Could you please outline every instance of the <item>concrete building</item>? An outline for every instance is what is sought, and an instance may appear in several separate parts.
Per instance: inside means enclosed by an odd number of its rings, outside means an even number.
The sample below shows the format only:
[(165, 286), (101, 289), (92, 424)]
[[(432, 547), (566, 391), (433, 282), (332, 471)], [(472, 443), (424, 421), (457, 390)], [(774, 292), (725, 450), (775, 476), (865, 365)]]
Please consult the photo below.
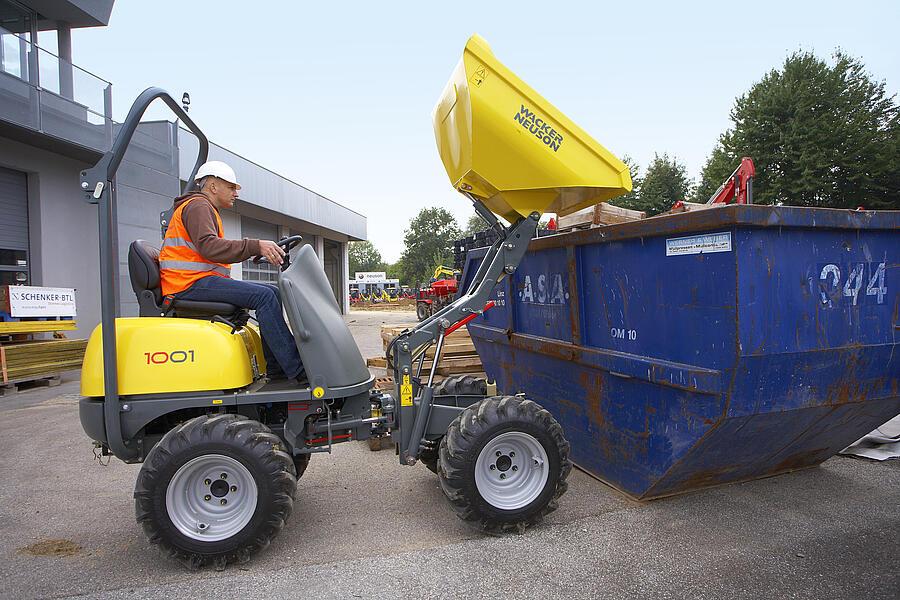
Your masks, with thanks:
[[(112, 119), (113, 85), (72, 63), (71, 28), (107, 25), (114, 0), (0, 0), (0, 284), (20, 284), (76, 288), (79, 336), (85, 338), (100, 320), (97, 206), (85, 203), (79, 184), (79, 172), (95, 163), (110, 147), (119, 126)], [(348, 241), (366, 239), (366, 217), (211, 142), (209, 159), (224, 160), (234, 168), (242, 185), (241, 196), (234, 208), (222, 214), (226, 237), (272, 239), (300, 233), (318, 254), (340, 305), (348, 311)], [(136, 238), (158, 244), (161, 237), (158, 214), (171, 206), (196, 158), (197, 140), (171, 121), (143, 122), (137, 132), (117, 176), (118, 211), (120, 315), (137, 316), (137, 302), (130, 286), (127, 268), (127, 247)], [(251, 280), (274, 280), (277, 273), (274, 267), (246, 262), (232, 267), (232, 277)], [(56, 32), (58, 56), (35, 44), (39, 31)], [(118, 100), (130, 106), (132, 98)]]

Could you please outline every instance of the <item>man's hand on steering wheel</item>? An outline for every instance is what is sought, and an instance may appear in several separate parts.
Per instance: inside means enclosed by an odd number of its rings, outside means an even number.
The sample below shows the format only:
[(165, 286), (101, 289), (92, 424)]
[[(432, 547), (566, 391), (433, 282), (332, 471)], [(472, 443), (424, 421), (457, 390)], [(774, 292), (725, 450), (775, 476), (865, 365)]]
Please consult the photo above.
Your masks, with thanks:
[(265, 240), (260, 240), (260, 255), (253, 259), (253, 262), (257, 264), (264, 262), (270, 263), (274, 265), (281, 265), (283, 271), (288, 268), (290, 261), (289, 251), (302, 242), (302, 238), (299, 234), (294, 236), (285, 237), (276, 242)]
[(283, 258), (285, 255), (285, 250), (274, 241), (264, 240), (260, 240), (260, 257), (265, 259), (270, 263), (276, 265), (281, 265), (283, 262)]

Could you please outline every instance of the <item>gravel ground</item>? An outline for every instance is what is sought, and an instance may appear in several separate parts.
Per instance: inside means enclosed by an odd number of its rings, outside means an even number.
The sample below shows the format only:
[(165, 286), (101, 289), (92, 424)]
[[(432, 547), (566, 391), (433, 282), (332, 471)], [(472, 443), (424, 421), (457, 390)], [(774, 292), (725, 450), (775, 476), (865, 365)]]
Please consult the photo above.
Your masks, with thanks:
[[(648, 503), (635, 503), (577, 470), (560, 508), (543, 524), (521, 535), (486, 537), (465, 526), (447, 507), (435, 476), (423, 467), (400, 467), (392, 451), (370, 452), (364, 443), (343, 444), (330, 456), (316, 454), (300, 483), (293, 516), (272, 546), (245, 565), (191, 572), (163, 557), (144, 537), (133, 516), (132, 489), (139, 466), (113, 462), (104, 468), (93, 460), (89, 442), (80, 429), (77, 410), (78, 379), (70, 377), (58, 388), (41, 388), (0, 399), (0, 598), (86, 597), (109, 598), (180, 597), (252, 598), (257, 597), (477, 597), (818, 598), (896, 597), (900, 586), (900, 461), (878, 463), (836, 456), (815, 469), (743, 484), (731, 485)], [(411, 315), (403, 312), (352, 311), (347, 320), (366, 357), (380, 355), (379, 325), (411, 322)]]

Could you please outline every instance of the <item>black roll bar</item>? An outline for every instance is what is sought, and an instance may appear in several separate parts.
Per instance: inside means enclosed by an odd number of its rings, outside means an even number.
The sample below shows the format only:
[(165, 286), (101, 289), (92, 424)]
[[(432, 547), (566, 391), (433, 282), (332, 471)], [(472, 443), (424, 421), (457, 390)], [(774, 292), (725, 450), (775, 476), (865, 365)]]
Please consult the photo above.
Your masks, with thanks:
[(138, 449), (127, 447), (122, 435), (120, 413), (124, 408), (120, 402), (118, 391), (115, 322), (119, 310), (118, 293), (118, 261), (115, 177), (129, 144), (144, 113), (151, 103), (158, 98), (162, 99), (198, 139), (200, 148), (197, 159), (184, 189), (192, 183), (199, 168), (208, 158), (209, 144), (206, 136), (168, 92), (160, 88), (152, 87), (143, 91), (134, 102), (110, 149), (92, 168), (81, 172), (81, 187), (86, 195), (85, 200), (89, 203), (98, 205), (98, 218), (100, 242), (100, 277), (102, 340), (104, 373), (104, 416), (107, 444), (112, 453), (125, 462), (133, 462), (138, 457)]

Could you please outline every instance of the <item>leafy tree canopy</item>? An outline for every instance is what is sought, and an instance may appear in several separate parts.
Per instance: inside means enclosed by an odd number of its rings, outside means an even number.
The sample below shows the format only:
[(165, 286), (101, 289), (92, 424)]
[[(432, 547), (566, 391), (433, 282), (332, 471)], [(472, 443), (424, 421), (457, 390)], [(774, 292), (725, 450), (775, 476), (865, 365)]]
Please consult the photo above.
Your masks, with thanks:
[(624, 206), (638, 210), (646, 211), (648, 216), (669, 210), (675, 202), (686, 199), (690, 193), (692, 184), (686, 173), (686, 167), (674, 157), (670, 158), (667, 154), (660, 155), (656, 154), (651, 162), (644, 176), (639, 181), (639, 190), (630, 204)]
[(768, 73), (745, 94), (737, 98), (730, 116), (734, 125), (721, 136), (702, 173), (696, 196), (696, 201), (705, 201), (734, 169), (743, 155), (753, 158), (757, 168), (753, 191), (755, 204), (785, 203), (791, 205), (854, 208), (860, 205), (873, 209), (900, 208), (900, 111), (894, 97), (887, 95), (884, 82), (874, 81), (859, 60), (837, 50), (831, 65), (807, 52), (797, 52), (787, 58), (783, 66)]
[(370, 241), (362, 241), (358, 242), (350, 242), (348, 252), (349, 268), (351, 279), (356, 272), (361, 272), (380, 271), (384, 270), (384, 264), (380, 253)]
[(461, 237), (459, 226), (450, 212), (444, 208), (423, 208), (410, 223), (409, 227), (404, 233), (405, 248), (400, 261), (401, 279), (404, 284), (414, 286), (429, 280), (437, 265), (453, 265), (453, 243)]

